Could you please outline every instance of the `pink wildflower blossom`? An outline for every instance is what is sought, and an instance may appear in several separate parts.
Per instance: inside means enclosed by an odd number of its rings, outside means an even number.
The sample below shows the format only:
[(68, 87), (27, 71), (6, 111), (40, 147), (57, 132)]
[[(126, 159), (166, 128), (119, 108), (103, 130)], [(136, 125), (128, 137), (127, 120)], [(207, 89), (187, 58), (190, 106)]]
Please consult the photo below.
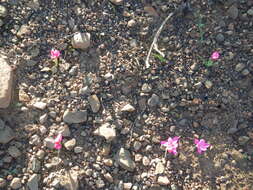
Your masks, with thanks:
[(62, 148), (62, 143), (61, 145), (62, 138), (62, 134), (58, 134), (54, 141), (54, 148), (58, 150)]
[(212, 60), (216, 60), (219, 59), (220, 55), (218, 51), (216, 51), (212, 53), (211, 58)]
[(165, 146), (167, 151), (170, 153), (171, 153), (175, 155), (177, 154), (178, 141), (180, 137), (177, 136), (173, 138), (169, 137), (167, 141), (161, 141), (161, 145)]
[(210, 144), (206, 143), (204, 139), (199, 139), (201, 140), (195, 139), (194, 138), (194, 143), (195, 143), (197, 148), (197, 152), (200, 154), (205, 151), (206, 151), (209, 146), (210, 148)]
[(55, 59), (59, 58), (60, 54), (60, 51), (58, 50), (52, 49), (50, 53), (51, 54), (51, 58), (54, 59)]

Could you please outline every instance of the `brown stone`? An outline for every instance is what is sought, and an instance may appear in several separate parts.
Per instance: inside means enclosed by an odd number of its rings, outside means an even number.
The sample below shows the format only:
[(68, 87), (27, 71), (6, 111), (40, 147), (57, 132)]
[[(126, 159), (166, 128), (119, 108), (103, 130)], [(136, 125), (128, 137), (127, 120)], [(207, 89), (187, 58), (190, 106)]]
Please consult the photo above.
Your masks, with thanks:
[(9, 64), (8, 64), (6, 60), (1, 57), (0, 58), (0, 108), (7, 108), (9, 105), (11, 101), (12, 91), (13, 75), (13, 71)]

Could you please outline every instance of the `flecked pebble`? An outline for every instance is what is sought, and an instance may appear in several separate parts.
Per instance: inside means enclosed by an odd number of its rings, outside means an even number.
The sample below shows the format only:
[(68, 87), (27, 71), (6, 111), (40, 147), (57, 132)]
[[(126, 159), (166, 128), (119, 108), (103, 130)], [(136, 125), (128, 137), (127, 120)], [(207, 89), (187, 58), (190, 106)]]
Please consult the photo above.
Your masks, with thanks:
[(80, 49), (87, 49), (90, 45), (91, 41), (91, 37), (90, 33), (81, 33), (79, 32), (75, 34), (74, 35), (72, 39), (71, 43), (73, 47), (73, 48)]
[(153, 94), (149, 100), (148, 98), (148, 104), (150, 107), (154, 107), (159, 105), (160, 103), (159, 96), (158, 96), (155, 94)]
[(209, 89), (213, 86), (213, 83), (210, 81), (209, 80), (205, 81), (205, 86), (208, 90)]
[(96, 135), (104, 137), (108, 142), (113, 141), (116, 137), (116, 132), (115, 128), (110, 125), (109, 123), (106, 123), (102, 125), (102, 126), (95, 130), (93, 134)]
[(0, 5), (0, 17), (6, 17), (8, 13), (8, 12), (6, 7), (2, 5)]
[(144, 156), (142, 160), (142, 162), (144, 166), (148, 166), (150, 163), (150, 161), (148, 157), (146, 156)]
[(252, 8), (248, 10), (247, 13), (248, 15), (253, 16), (253, 8)]
[(93, 95), (89, 96), (88, 100), (90, 105), (93, 112), (93, 113), (97, 113), (99, 111), (100, 107), (100, 102), (97, 96), (98, 95)]
[(54, 149), (54, 138), (50, 137), (48, 137), (44, 139), (44, 146), (45, 146), (50, 149)]
[(141, 90), (143, 91), (141, 92), (147, 93), (151, 92), (152, 89), (150, 85), (146, 83), (145, 82), (142, 86)]
[(128, 21), (127, 26), (130, 27), (134, 27), (136, 25), (136, 21), (133, 19), (132, 19)]
[(83, 151), (83, 147), (78, 146), (74, 148), (74, 152), (77, 154), (84, 152)]
[[(13, 70), (9, 64), (8, 63), (6, 59), (1, 58), (1, 55), (0, 57), (0, 87), (1, 85), (0, 92), (0, 108), (7, 108), (9, 105), (11, 101), (12, 93), (13, 75)], [(1, 13), (1, 5), (0, 7), (0, 15)]]
[(38, 173), (40, 171), (41, 167), (41, 162), (35, 157), (33, 157), (31, 163), (31, 167), (32, 171), (35, 171), (33, 172)]
[(164, 173), (165, 168), (163, 163), (162, 162), (158, 162), (155, 169), (155, 174), (158, 175), (156, 174), (160, 174)]
[(105, 185), (104, 181), (102, 179), (98, 179), (97, 181), (96, 179), (96, 187), (99, 189), (104, 187)]
[(122, 5), (123, 4), (123, 0), (110, 0), (113, 4), (118, 5)]
[(232, 19), (236, 19), (238, 16), (239, 12), (237, 7), (236, 4), (233, 4), (228, 10), (227, 12), (228, 16), (232, 18)]
[(47, 104), (43, 102), (35, 102), (33, 105), (33, 107), (38, 109), (43, 110), (46, 108)]
[(4, 178), (0, 178), (0, 188), (4, 188), (6, 185), (6, 180)]
[(159, 176), (157, 182), (159, 183), (157, 184), (164, 185), (169, 185), (170, 181), (169, 181), (168, 177), (164, 176)]
[(120, 110), (123, 112), (131, 112), (135, 111), (135, 109), (131, 104), (127, 104)]
[(33, 174), (29, 179), (27, 183), (27, 185), (29, 189), (30, 190), (39, 190), (39, 185), (38, 187), (40, 176), (37, 174)]
[(39, 157), (37, 158), (42, 160), (43, 159), (45, 155), (45, 151), (43, 150), (39, 150), (36, 154), (36, 156)]
[(19, 158), (17, 157), (21, 156), (21, 153), (19, 149), (15, 146), (10, 146), (8, 149), (8, 153), (14, 158)]
[(134, 170), (136, 166), (135, 162), (131, 159), (131, 155), (129, 151), (123, 148), (120, 148), (120, 149), (117, 153), (115, 157), (116, 162), (123, 168), (129, 171), (134, 171)]
[(247, 69), (244, 69), (242, 72), (242, 75), (246, 76), (251, 72)]
[(82, 123), (86, 121), (87, 119), (87, 111), (72, 111), (66, 110), (63, 115), (63, 121), (69, 124), (78, 123)]
[(113, 166), (113, 160), (111, 159), (105, 159), (103, 162), (105, 165), (110, 167)]
[(131, 190), (132, 186), (132, 183), (128, 182), (130, 183), (124, 183), (123, 185), (123, 189), (126, 190)]
[(64, 143), (64, 145), (67, 150), (71, 150), (75, 147), (76, 143), (76, 139), (72, 138), (74, 139), (68, 140), (68, 141)]
[(17, 189), (21, 188), (22, 185), (21, 180), (22, 179), (16, 177), (14, 178), (13, 178), (10, 184), (10, 187), (13, 189)]
[(138, 141), (135, 141), (133, 145), (135, 151), (141, 150), (140, 149), (142, 145), (142, 143)]

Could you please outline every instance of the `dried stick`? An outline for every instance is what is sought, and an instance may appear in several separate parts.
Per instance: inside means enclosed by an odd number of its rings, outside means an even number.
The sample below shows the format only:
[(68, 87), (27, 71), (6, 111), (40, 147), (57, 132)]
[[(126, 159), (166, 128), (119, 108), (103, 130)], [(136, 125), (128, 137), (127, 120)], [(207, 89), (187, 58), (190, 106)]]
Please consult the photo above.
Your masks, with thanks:
[(170, 13), (162, 23), (160, 27), (157, 31), (155, 35), (152, 43), (149, 50), (145, 63), (147, 69), (148, 68), (150, 67), (149, 60), (150, 56), (155, 44), (156, 44), (159, 36), (164, 26), (168, 20), (172, 17), (174, 13)]

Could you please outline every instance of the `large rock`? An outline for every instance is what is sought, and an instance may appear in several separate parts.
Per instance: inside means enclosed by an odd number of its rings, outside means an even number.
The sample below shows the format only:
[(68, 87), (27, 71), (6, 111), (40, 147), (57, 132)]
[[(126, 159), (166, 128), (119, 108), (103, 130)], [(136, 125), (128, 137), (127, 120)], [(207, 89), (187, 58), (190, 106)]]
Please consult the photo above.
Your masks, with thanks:
[(12, 140), (15, 136), (13, 131), (10, 127), (6, 126), (2, 120), (0, 118), (0, 144), (5, 144)]
[(87, 49), (90, 45), (90, 43), (91, 39), (90, 41), (91, 36), (90, 33), (81, 33), (79, 32), (75, 34), (74, 35), (71, 42), (73, 47), (73, 48), (82, 49)]
[(66, 110), (64, 113), (63, 117), (63, 121), (70, 124), (77, 123), (82, 123), (86, 121), (87, 119), (87, 111), (72, 111)]
[(93, 134), (104, 137), (106, 140), (110, 142), (111, 141), (115, 139), (116, 137), (116, 132), (115, 128), (110, 125), (111, 124), (107, 123), (104, 124), (93, 132), (95, 133)]
[(129, 151), (123, 148), (120, 148), (120, 149), (117, 153), (115, 157), (116, 162), (123, 168), (129, 171), (134, 171), (134, 170), (136, 166), (135, 162), (131, 159), (131, 155)]
[(0, 108), (7, 108), (9, 105), (11, 101), (12, 93), (13, 74), (13, 70), (4, 58), (0, 57), (0, 93)]

